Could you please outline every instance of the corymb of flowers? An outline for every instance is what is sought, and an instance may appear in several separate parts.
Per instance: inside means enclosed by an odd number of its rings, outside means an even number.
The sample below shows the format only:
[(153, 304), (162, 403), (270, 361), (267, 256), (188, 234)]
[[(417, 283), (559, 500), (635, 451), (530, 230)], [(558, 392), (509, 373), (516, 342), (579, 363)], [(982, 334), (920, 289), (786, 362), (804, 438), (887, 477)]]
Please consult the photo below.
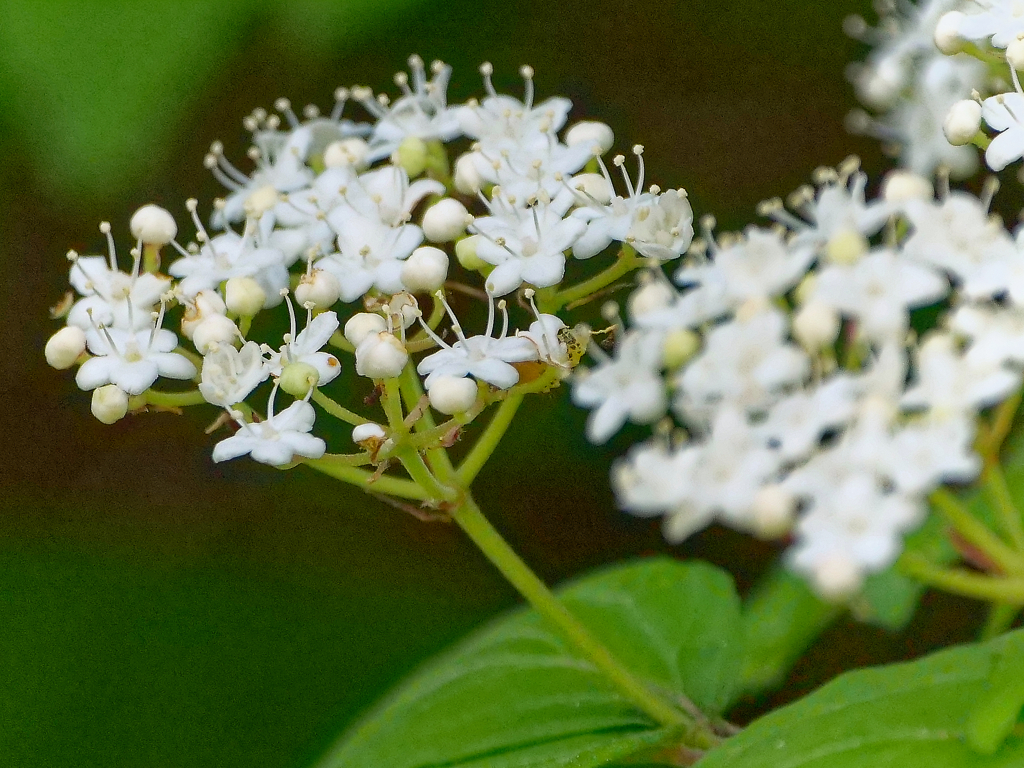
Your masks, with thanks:
[[(1024, 241), (990, 211), (996, 181), (981, 182), (978, 194), (949, 186), (984, 162), (996, 173), (1024, 156), (1024, 96), (1016, 70), (1024, 65), (1024, 19), (1015, 2), (934, 0), (886, 9), (877, 28), (853, 18), (847, 30), (874, 47), (849, 73), (868, 110), (850, 116), (851, 127), (882, 137), (903, 166), (872, 183), (854, 158), (814, 172), (812, 184), (759, 206), (760, 221), (741, 232), (720, 232), (709, 214), (695, 218), (685, 191), (652, 184), (640, 144), (618, 153), (610, 126), (587, 120), (570, 124), (567, 98), (536, 98), (533, 69), (522, 67), (522, 93), (498, 93), (488, 64), (481, 66), (483, 96), (456, 105), (448, 102), (449, 66), (412, 57), (394, 99), (361, 87), (337, 90), (329, 114), (308, 106), (299, 118), (285, 98), (246, 117), (252, 169), (242, 170), (214, 143), (205, 163), (228, 192), (209, 207), (190, 199), (177, 214), (147, 204), (130, 219), (128, 245), (117, 248), (114, 227), (102, 223), (103, 255), (69, 253), (71, 293), (55, 312), (67, 322), (45, 345), (52, 367), (76, 370), (77, 386), (92, 393), (92, 414), (106, 424), (140, 412), (209, 404), (223, 411), (212, 423), (214, 461), (243, 457), (282, 468), (304, 463), (425, 517), (444, 516), (459, 508), (525, 396), (569, 384), (573, 402), (590, 410), (586, 436), (602, 444), (631, 422), (651, 429), (613, 468), (612, 482), (621, 507), (634, 515), (663, 517), (665, 536), (675, 543), (714, 522), (786, 542), (788, 563), (826, 597), (850, 597), (869, 575), (891, 566), (933, 507), (951, 509), (953, 495), (943, 488), (998, 470), (997, 451), (1015, 411), (1024, 372)], [(319, 431), (326, 419), (348, 426)]]

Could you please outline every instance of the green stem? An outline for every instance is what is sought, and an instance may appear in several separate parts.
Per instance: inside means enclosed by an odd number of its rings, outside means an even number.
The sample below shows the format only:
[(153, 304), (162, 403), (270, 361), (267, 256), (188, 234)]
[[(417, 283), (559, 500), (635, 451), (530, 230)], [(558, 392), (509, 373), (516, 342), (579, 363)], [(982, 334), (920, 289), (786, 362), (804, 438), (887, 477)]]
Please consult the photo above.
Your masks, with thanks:
[(1002, 572), (1017, 575), (1024, 575), (1024, 557), (1006, 544), (968, 511), (953, 494), (941, 487), (932, 493), (931, 500), (947, 520), (966, 541), (980, 549)]
[(479, 437), (457, 470), (458, 485), (468, 488), (491, 455), (510, 425), (524, 397), (523, 393), (509, 393), (494, 414), (484, 431)]
[(566, 305), (587, 297), (606, 287), (643, 264), (643, 261), (632, 247), (623, 245), (615, 262), (603, 271), (580, 283), (539, 301), (539, 310), (544, 313), (554, 313)]
[(1020, 606), (1003, 603), (995, 603), (990, 606), (988, 615), (979, 636), (980, 641), (988, 640), (1004, 633), (1011, 627), (1020, 610)]
[(452, 513), (452, 517), (484, 554), (540, 615), (549, 621), (637, 707), (660, 724), (667, 726), (686, 726), (690, 736), (697, 740), (707, 740), (709, 747), (712, 742), (712, 735), (700, 729), (695, 721), (647, 688), (604, 647), (562, 604), (548, 588), (524, 563), (483, 515), (468, 493)]
[(206, 400), (198, 390), (194, 390), (182, 392), (164, 392), (148, 389), (140, 396), (146, 404), (171, 408), (188, 406), (206, 403)]
[(303, 463), (324, 474), (354, 485), (364, 490), (412, 500), (425, 501), (431, 498), (430, 494), (416, 483), (410, 480), (383, 475), (374, 479), (374, 473), (354, 466), (346, 462), (335, 460), (334, 456), (328, 454), (319, 459), (305, 459)]
[(369, 420), (347, 409), (325, 394), (319, 388), (314, 388), (312, 396), (313, 401), (319, 405), (324, 411), (338, 419), (354, 426), (357, 426), (368, 422)]
[(995, 505), (998, 512), (1003, 529), (1019, 553), (1024, 554), (1024, 521), (1012, 498), (1006, 479), (1001, 467), (998, 463), (992, 463), (987, 465), (983, 473), (983, 477), (986, 487), (995, 501)]
[(1024, 607), (1024, 578), (1013, 578), (993, 577), (964, 569), (947, 569), (934, 565), (921, 555), (914, 553), (906, 553), (897, 562), (898, 569), (906, 575), (925, 584), (951, 593), (991, 602), (997, 602)]
[(404, 419), (398, 378), (383, 379), (383, 391), (381, 399), (391, 432), (395, 436), (407, 434), (404, 424)]
[(997, 463), (1000, 450), (1011, 428), (1022, 398), (1022, 392), (1018, 391), (1000, 404), (996, 410), (993, 421), (989, 429), (978, 442), (977, 450), (987, 464)]

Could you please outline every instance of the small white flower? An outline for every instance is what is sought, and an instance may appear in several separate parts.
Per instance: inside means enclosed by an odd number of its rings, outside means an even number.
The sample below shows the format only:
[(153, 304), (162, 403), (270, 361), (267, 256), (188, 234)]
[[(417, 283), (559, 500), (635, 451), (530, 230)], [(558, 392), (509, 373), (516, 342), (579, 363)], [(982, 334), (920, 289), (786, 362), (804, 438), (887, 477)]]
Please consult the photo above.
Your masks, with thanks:
[(136, 331), (117, 328), (96, 327), (87, 332), (88, 348), (95, 356), (83, 363), (76, 374), (76, 382), (79, 388), (88, 391), (106, 384), (113, 384), (130, 395), (141, 394), (161, 376), (174, 379), (190, 379), (198, 373), (192, 362), (173, 351), (178, 345), (177, 336), (171, 331), (161, 328), (158, 320), (148, 329)]
[(398, 73), (394, 80), (404, 94), (392, 104), (388, 105), (387, 101), (374, 99), (371, 91), (366, 88), (354, 88), (352, 94), (377, 120), (369, 140), (370, 148), (366, 161), (371, 162), (390, 156), (407, 137), (429, 140), (449, 141), (459, 136), (461, 132), (455, 108), (447, 106), (447, 88), (452, 68), (438, 61), (431, 63), (432, 78), (427, 81), (423, 59), (413, 54), (408, 61), (412, 77), (412, 88), (406, 73)]
[(579, 374), (574, 381), (572, 396), (577, 405), (596, 408), (588, 419), (586, 430), (588, 439), (595, 443), (604, 443), (629, 420), (641, 424), (653, 423), (664, 415), (667, 407), (665, 385), (660, 374), (662, 355), (662, 333), (632, 330), (627, 332), (615, 349), (615, 358), (605, 358), (600, 364)]
[(879, 459), (899, 491), (910, 496), (927, 494), (942, 483), (965, 483), (975, 478), (981, 470), (981, 459), (972, 451), (975, 434), (974, 421), (968, 418), (950, 418), (937, 422), (928, 421), (908, 425), (895, 433)]
[(1016, 306), (1004, 308), (996, 306), (976, 305), (965, 305), (958, 308), (952, 316), (949, 327), (955, 332), (971, 340), (970, 351), (973, 360), (988, 360), (997, 366), (1012, 362), (1016, 367), (1024, 367), (1024, 310)]
[(756, 430), (766, 444), (775, 448), (783, 460), (792, 461), (807, 457), (819, 444), (822, 437), (826, 432), (846, 425), (855, 413), (857, 398), (857, 388), (855, 380), (849, 376), (840, 374), (830, 378), (808, 390), (801, 390), (784, 398), (772, 406), (765, 421), (757, 426)]
[(301, 400), (296, 401), (279, 413), (274, 413), (274, 400), (277, 390), (275, 386), (269, 401), (267, 418), (259, 422), (245, 422), (238, 419), (239, 429), (234, 435), (218, 442), (213, 451), (212, 457), (214, 462), (220, 462), (249, 454), (258, 462), (274, 466), (282, 466), (292, 463), (296, 457), (320, 458), (326, 452), (326, 444), (322, 439), (309, 434), (315, 421), (315, 411), (309, 403)]
[(702, 421), (722, 403), (729, 403), (753, 413), (769, 407), (786, 388), (801, 384), (809, 371), (809, 360), (804, 352), (786, 340), (787, 317), (777, 310), (766, 308), (742, 320), (737, 319), (715, 327), (706, 335), (704, 349), (682, 372), (678, 380), (677, 406), (681, 412)]
[(902, 338), (909, 326), (909, 309), (934, 303), (948, 294), (949, 288), (947, 281), (933, 269), (898, 256), (896, 252), (886, 249), (872, 252), (852, 265), (830, 264), (818, 273), (812, 298), (833, 307), (843, 314), (857, 318), (858, 332), (871, 341), (880, 342), (885, 340)]
[(269, 377), (270, 370), (262, 356), (259, 344), (254, 341), (248, 341), (239, 349), (227, 344), (222, 344), (204, 356), (199, 390), (208, 403), (227, 408), (244, 401), (255, 388)]
[(322, 386), (334, 380), (341, 373), (341, 364), (334, 355), (321, 351), (340, 326), (336, 312), (328, 311), (313, 317), (311, 311), (307, 312), (307, 321), (304, 329), (296, 334), (295, 316), (290, 302), (288, 302), (291, 321), (291, 329), (279, 351), (268, 350), (268, 365), (270, 373), (275, 376), (280, 376), (284, 367), (294, 363), (304, 363), (315, 368), (319, 376), (317, 386)]
[(1024, 10), (1018, 0), (976, 0), (968, 6), (972, 12), (966, 13), (959, 17), (958, 32), (961, 37), (968, 40), (977, 40), (988, 39), (994, 48), (1005, 48), (1024, 31)]
[(466, 337), (450, 308), (445, 304), (453, 321), (453, 329), (459, 340), (450, 346), (430, 331), (435, 342), (443, 348), (420, 361), (417, 367), (418, 374), (427, 376), (424, 385), (428, 391), (436, 379), (443, 376), (463, 377), (471, 376), (501, 389), (507, 389), (519, 382), (519, 373), (511, 363), (524, 362), (538, 359), (538, 348), (530, 339), (508, 335), (508, 316), (503, 301), (499, 303), (503, 316), (503, 330), (497, 338), (493, 337), (495, 315), (493, 301), (489, 301), (488, 323), (483, 335)]
[(994, 95), (984, 100), (982, 107), (982, 115), (988, 127), (1000, 134), (991, 141), (985, 153), (986, 163), (994, 172), (999, 172), (1012, 162), (1024, 156), (1024, 100), (1024, 94), (1016, 91)]
[(487, 277), (487, 290), (491, 295), (500, 296), (511, 292), (525, 282), (538, 287), (547, 287), (558, 284), (564, 275), (565, 253), (586, 228), (582, 221), (563, 218), (570, 201), (534, 201), (523, 207), (513, 204), (508, 197), (496, 195), (490, 204), (492, 216), (476, 218), (471, 229), (484, 237), (477, 243), (476, 255), (485, 262), (497, 266)]

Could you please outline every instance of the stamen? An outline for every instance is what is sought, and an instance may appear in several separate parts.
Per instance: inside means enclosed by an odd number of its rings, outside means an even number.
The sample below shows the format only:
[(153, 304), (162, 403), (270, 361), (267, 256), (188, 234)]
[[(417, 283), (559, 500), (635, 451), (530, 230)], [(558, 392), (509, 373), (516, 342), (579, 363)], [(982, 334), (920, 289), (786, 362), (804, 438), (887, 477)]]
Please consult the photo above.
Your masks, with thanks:
[(523, 65), (520, 69), (520, 74), (523, 78), (525, 82), (524, 95), (524, 105), (527, 111), (532, 109), (534, 97), (534, 82), (533, 84), (534, 71), (532, 67)]
[(114, 241), (111, 232), (111, 226), (109, 222), (101, 222), (99, 226), (100, 231), (106, 236), (108, 248), (108, 259), (111, 271), (115, 273), (118, 269), (116, 257), (116, 253)]

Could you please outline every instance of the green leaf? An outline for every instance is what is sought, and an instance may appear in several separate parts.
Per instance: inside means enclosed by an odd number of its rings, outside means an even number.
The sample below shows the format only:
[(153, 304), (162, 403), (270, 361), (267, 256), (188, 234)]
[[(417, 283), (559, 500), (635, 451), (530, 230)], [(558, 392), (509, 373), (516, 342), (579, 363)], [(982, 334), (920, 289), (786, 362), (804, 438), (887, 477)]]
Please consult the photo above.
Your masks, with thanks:
[[(545, 768), (561, 766), (588, 768), (656, 747), (678, 734), (655, 725), (612, 687), (598, 670), (579, 656), (532, 610), (518, 610), (489, 624), (412, 676), (338, 741), (326, 757), (318, 763), (319, 768), (411, 768), (442, 765), (451, 768)], [(728, 575), (708, 565), (655, 558), (613, 567), (585, 577), (559, 591), (564, 602), (627, 667), (668, 696), (684, 694), (715, 713), (732, 701), (743, 653), (739, 600)]]
[[(983, 644), (951, 648), (917, 661), (847, 673), (802, 700), (763, 717), (702, 759), (699, 768), (1008, 768), (1024, 765), (1024, 739), (1011, 728), (1019, 710), (1019, 687), (993, 685), (992, 670), (1002, 665), (1024, 668), (1024, 632), (1017, 631)], [(971, 727), (986, 746), (992, 746), (992, 754), (980, 754), (968, 741)]]
[(741, 687), (745, 693), (754, 694), (771, 688), (779, 683), (802, 654), (825, 629), (842, 614), (844, 607), (822, 601), (807, 584), (806, 579), (779, 565), (767, 574), (744, 603), (743, 620), (745, 639), (745, 655), (741, 675)]

